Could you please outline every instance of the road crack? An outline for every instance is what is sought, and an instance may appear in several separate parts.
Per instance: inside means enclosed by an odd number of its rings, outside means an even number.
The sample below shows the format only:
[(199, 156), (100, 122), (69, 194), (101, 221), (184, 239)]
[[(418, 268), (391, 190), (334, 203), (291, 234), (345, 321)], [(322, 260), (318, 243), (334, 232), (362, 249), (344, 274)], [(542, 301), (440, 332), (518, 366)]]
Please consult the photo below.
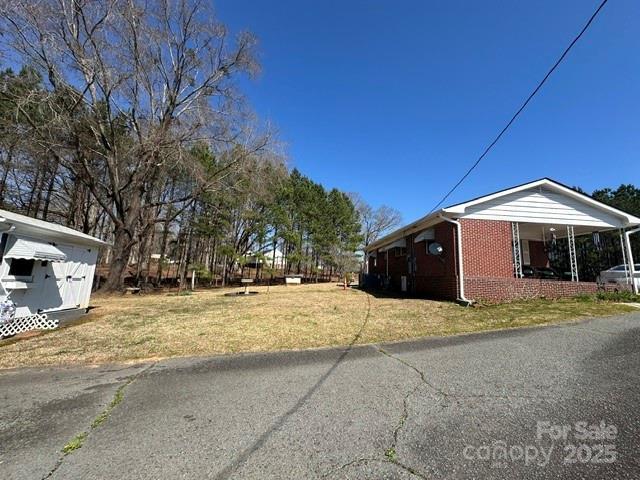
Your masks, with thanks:
[(391, 463), (395, 465), (404, 470), (410, 474), (419, 478), (422, 479), (426, 480), (428, 477), (419, 472), (415, 469), (400, 462), (396, 460), (395, 461), (391, 461)]
[(450, 394), (439, 388), (429, 381), (428, 381), (424, 372), (408, 362), (400, 358), (385, 350), (378, 345), (376, 348), (379, 353), (398, 362), (414, 371), (419, 376), (419, 380), (416, 384), (403, 398), (403, 408), (400, 419), (393, 432), (393, 438), (391, 446), (385, 451), (386, 461), (395, 465), (416, 477), (425, 479), (428, 478), (413, 468), (401, 462), (398, 458), (397, 449), (400, 433), (405, 426), (409, 415), (409, 400), (419, 389), (421, 385), (425, 385), (432, 391), (445, 400), (455, 396)]
[(393, 433), (393, 441), (391, 447), (384, 453), (392, 460), (396, 453), (396, 449), (399, 435), (401, 431), (404, 427), (409, 414), (409, 399), (419, 388), (421, 384), (417, 383), (403, 398), (403, 409), (402, 414), (398, 423)]
[(398, 362), (411, 369), (418, 374), (420, 378), (422, 383), (426, 385), (432, 390), (441, 396), (445, 398), (453, 397), (455, 395), (452, 395), (439, 388), (427, 380), (427, 379), (424, 373), (416, 367), (408, 362), (388, 352), (381, 347), (377, 347), (378, 352)]
[(52, 477), (62, 464), (67, 455), (82, 447), (84, 443), (92, 431), (103, 425), (107, 420), (114, 409), (121, 403), (124, 398), (125, 389), (143, 374), (156, 365), (157, 362), (155, 362), (136, 373), (126, 378), (124, 382), (117, 388), (112, 399), (109, 403), (92, 421), (88, 429), (78, 434), (68, 442), (64, 446), (61, 450), (62, 454), (58, 459), (52, 469), (42, 478), (45, 480)]

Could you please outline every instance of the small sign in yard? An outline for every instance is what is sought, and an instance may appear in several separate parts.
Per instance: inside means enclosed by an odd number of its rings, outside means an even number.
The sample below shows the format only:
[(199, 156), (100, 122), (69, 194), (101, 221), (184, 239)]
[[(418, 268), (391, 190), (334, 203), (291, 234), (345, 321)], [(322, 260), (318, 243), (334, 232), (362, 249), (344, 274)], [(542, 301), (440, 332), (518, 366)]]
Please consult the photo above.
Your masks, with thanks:
[(241, 282), (244, 286), (244, 294), (247, 295), (250, 293), (248, 289), (250, 284), (251, 284), (255, 281), (252, 279), (248, 279), (248, 278), (246, 279), (241, 279)]

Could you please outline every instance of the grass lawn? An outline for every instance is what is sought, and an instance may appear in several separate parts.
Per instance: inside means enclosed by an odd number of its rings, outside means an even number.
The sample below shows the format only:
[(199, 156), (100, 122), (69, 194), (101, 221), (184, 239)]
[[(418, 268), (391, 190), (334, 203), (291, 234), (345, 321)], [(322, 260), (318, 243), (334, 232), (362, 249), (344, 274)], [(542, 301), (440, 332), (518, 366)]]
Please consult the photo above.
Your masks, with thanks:
[(96, 308), (81, 322), (26, 339), (9, 339), (0, 342), (0, 368), (46, 365), (90, 364), (109, 362), (122, 362), (164, 357), (209, 355), (239, 352), (296, 349), (351, 344), (366, 320), (366, 324), (356, 342), (360, 344), (542, 324), (629, 312), (633, 307), (614, 303), (575, 299), (555, 301), (539, 300), (470, 308), (464, 308), (452, 303), (425, 300), (377, 297), (358, 290), (342, 290), (333, 283), (292, 287), (276, 286), (266, 295), (266, 287), (252, 287), (259, 295), (230, 297), (223, 294), (240, 289), (200, 291), (191, 295), (159, 294), (140, 296), (94, 296), (91, 301)]

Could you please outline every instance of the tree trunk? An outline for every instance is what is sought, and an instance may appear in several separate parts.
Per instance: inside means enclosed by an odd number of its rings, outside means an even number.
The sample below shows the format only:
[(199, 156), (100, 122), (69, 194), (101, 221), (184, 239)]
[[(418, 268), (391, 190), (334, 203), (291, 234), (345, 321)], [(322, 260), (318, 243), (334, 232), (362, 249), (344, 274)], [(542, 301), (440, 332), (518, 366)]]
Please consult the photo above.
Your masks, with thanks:
[(5, 202), (4, 199), (6, 188), (7, 181), (10, 170), (12, 165), (13, 153), (13, 148), (8, 148), (6, 155), (5, 167), (2, 174), (2, 178), (0, 181), (0, 206), (4, 206)]
[(58, 172), (59, 164), (58, 160), (55, 158), (51, 174), (47, 188), (46, 195), (44, 201), (43, 211), (42, 215), (42, 219), (46, 221), (49, 213), (49, 209), (52, 195), (55, 184), (55, 180)]
[(217, 285), (217, 241), (214, 240), (213, 252), (213, 256), (211, 268), (212, 276), (212, 281), (216, 287)]
[(221, 285), (223, 288), (226, 284), (227, 280), (227, 255), (225, 254), (223, 258), (222, 268), (223, 266)]
[(125, 275), (131, 253), (134, 243), (130, 233), (123, 227), (116, 226), (114, 230), (114, 242), (113, 246), (109, 272), (106, 280), (101, 289), (108, 292), (118, 291), (122, 288)]
[(157, 272), (156, 280), (159, 286), (162, 280), (163, 268), (166, 255), (167, 246), (168, 246), (169, 223), (167, 219), (163, 224), (163, 231), (161, 240), (160, 251), (160, 257)]
[(31, 192), (30, 192), (26, 210), (26, 215), (36, 217), (37, 215), (37, 210), (34, 215), (32, 212), (36, 194), (40, 180), (41, 169), (40, 161), (36, 165), (36, 169)]

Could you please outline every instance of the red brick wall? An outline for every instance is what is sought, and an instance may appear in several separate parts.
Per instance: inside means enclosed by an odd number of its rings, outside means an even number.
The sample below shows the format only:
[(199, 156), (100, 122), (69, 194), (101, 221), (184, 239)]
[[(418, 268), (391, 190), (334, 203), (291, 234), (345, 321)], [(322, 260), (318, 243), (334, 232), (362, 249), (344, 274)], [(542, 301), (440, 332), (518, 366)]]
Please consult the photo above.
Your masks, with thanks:
[(455, 226), (452, 224), (443, 222), (434, 226), (434, 240), (442, 245), (443, 249), (443, 254), (439, 256), (431, 255), (427, 253), (426, 241), (414, 243), (414, 249), (417, 265), (416, 274), (432, 277), (448, 276), (452, 276), (456, 275), (456, 257)]
[[(407, 255), (401, 255), (396, 257), (396, 249), (391, 249), (388, 256), (389, 266), (389, 275), (391, 278), (391, 288), (400, 292), (401, 286), (401, 276), (406, 276), (408, 270)], [(386, 259), (386, 252), (382, 254)]]
[(544, 248), (544, 242), (540, 241), (529, 240), (530, 265), (537, 267), (549, 267), (549, 261), (548, 256)]
[[(393, 249), (389, 251), (389, 272), (391, 288), (398, 291), (401, 287), (401, 276), (407, 276), (409, 292), (422, 296), (455, 300), (458, 296), (457, 288), (455, 226), (444, 221), (434, 226), (434, 239), (443, 246), (443, 254), (437, 257), (426, 253), (426, 241), (414, 243), (415, 234), (406, 237), (407, 246), (406, 250), (408, 255), (396, 257)], [(387, 253), (378, 251), (376, 265), (371, 257), (369, 261), (369, 273), (385, 276), (387, 271), (386, 266)], [(409, 273), (408, 264), (409, 255), (415, 256), (415, 263), (416, 267), (415, 276)]]
[(513, 263), (511, 223), (504, 221), (461, 219), (462, 231), (464, 270), (464, 277), (495, 277), (512, 278), (514, 274)]
[(415, 293), (429, 297), (455, 300), (458, 296), (457, 269), (456, 252), (455, 225), (446, 222), (442, 222), (433, 226), (434, 232), (434, 240), (442, 245), (443, 249), (442, 255), (438, 256), (427, 254), (427, 241), (413, 243), (414, 253), (416, 260), (415, 285)]
[(458, 297), (458, 276), (429, 276), (416, 274), (415, 280), (416, 286), (416, 293), (428, 297), (449, 300), (456, 300)]
[[(541, 297), (553, 299), (575, 296), (581, 294), (590, 294), (598, 292), (598, 284), (591, 282), (573, 282), (523, 278), (523, 279), (465, 277), (465, 291), (467, 298), (477, 301), (492, 302), (498, 302)], [(607, 285), (606, 290), (613, 290), (615, 286)]]
[[(388, 273), (391, 278), (391, 287), (394, 289), (400, 290), (400, 277), (403, 275), (407, 275), (407, 255), (401, 255), (396, 257), (396, 249), (392, 249), (388, 251), (388, 262), (389, 264)], [(377, 274), (384, 277), (387, 273), (387, 252), (378, 250), (376, 262), (371, 259), (369, 261), (369, 274)]]

